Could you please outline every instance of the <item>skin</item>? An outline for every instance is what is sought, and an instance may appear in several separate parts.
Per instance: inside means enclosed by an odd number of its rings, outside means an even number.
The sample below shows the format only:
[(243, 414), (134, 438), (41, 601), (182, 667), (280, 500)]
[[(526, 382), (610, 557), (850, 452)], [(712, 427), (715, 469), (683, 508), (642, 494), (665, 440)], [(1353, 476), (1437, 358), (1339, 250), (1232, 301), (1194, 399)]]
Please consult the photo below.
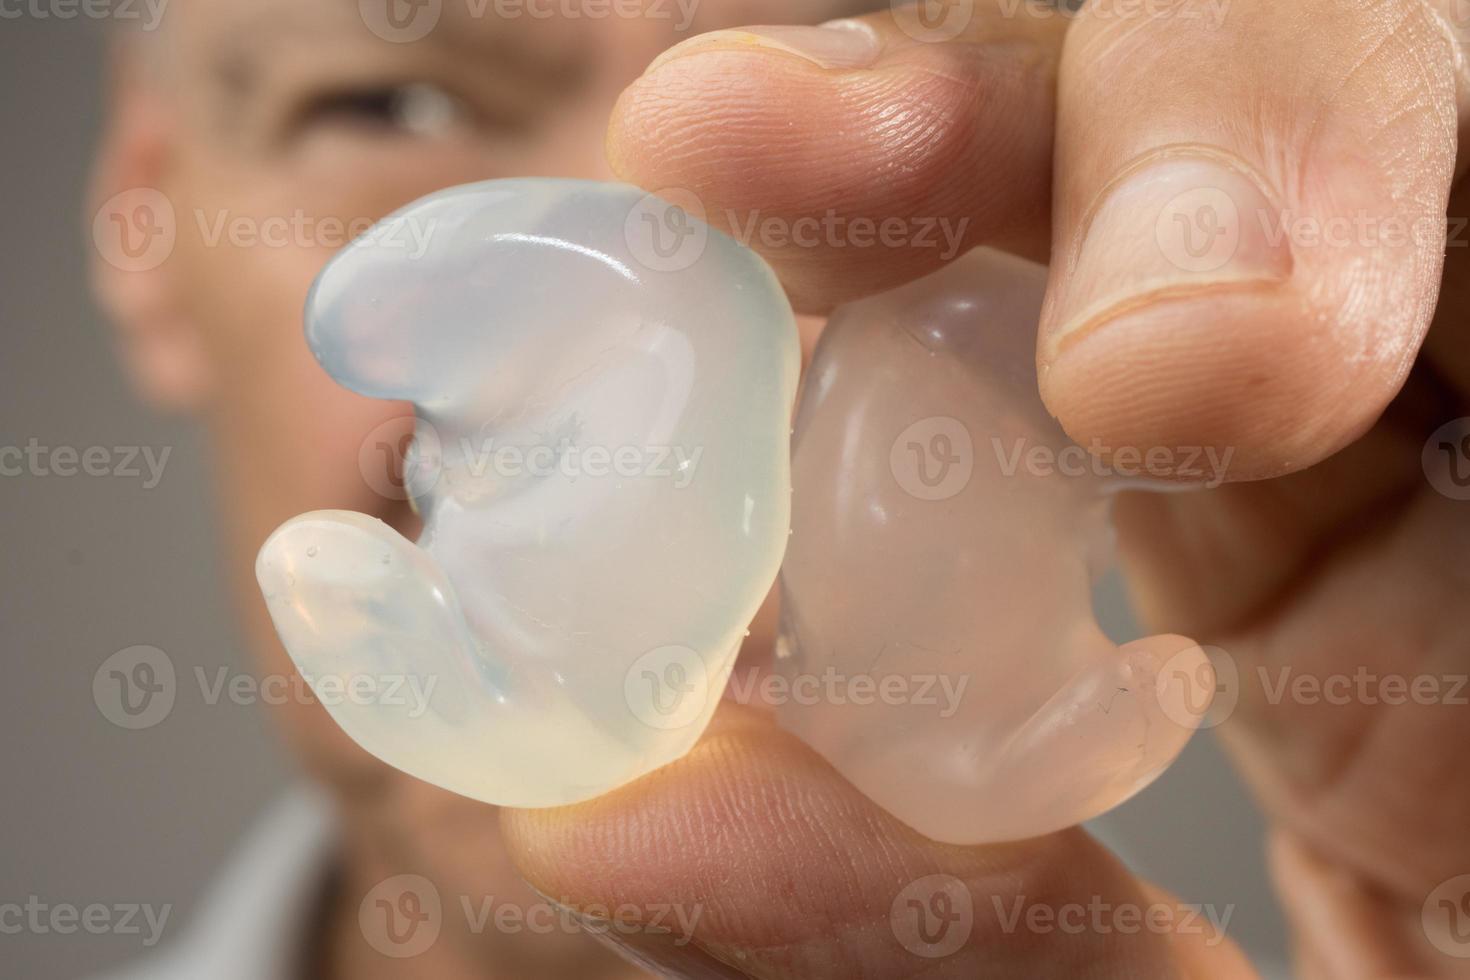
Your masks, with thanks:
[[(1430, 431), (1469, 411), (1467, 249), (1447, 246), (1439, 218), (1465, 214), (1457, 147), (1468, 104), (1452, 0), (1235, 0), (1217, 22), (1212, 4), (1091, 6), (1078, 18), (984, 0), (961, 35), (938, 44), (915, 41), (886, 11), (864, 18), (874, 44), (861, 67), (810, 61), (796, 35), (774, 46), (734, 32), (689, 39), (649, 20), (453, 20), (415, 44), (384, 44), (363, 30), (349, 4), (176, 0), (162, 35), (123, 46), (94, 192), (98, 202), (136, 185), (162, 190), (180, 215), (178, 245), (159, 269), (127, 274), (99, 260), (95, 280), (140, 391), (163, 406), (195, 412), (211, 430), (234, 581), (262, 673), (289, 672), (249, 573), (257, 546), (286, 517), (323, 506), (373, 512), (411, 534), (411, 514), (371, 491), (356, 456), (367, 435), (405, 412), (338, 389), (309, 358), (299, 324), (305, 289), (332, 249), (310, 241), (282, 248), (209, 244), (192, 214), (375, 217), (434, 188), (473, 179), (528, 174), (610, 177), (697, 192), (716, 224), (724, 214), (968, 217), (967, 239), (1053, 260), (1037, 358), (1043, 397), (1076, 441), (1104, 449), (1206, 446), (1234, 451), (1229, 484), (1214, 493), (1125, 497), (1116, 514), (1137, 603), (1152, 630), (1183, 633), (1228, 650), (1244, 680), (1222, 733), (1273, 824), (1272, 864), (1307, 977), (1458, 976), (1467, 969), (1426, 942), (1418, 913), (1437, 883), (1470, 870), (1470, 782), (1464, 757), (1470, 714), (1461, 706), (1270, 699), (1257, 671), (1447, 675), (1467, 672), (1464, 604), (1470, 512), (1428, 485), (1418, 458)], [(730, 704), (689, 757), (622, 790), (577, 808), (500, 813), (413, 781), (364, 755), (314, 705), (283, 706), (282, 723), (309, 771), (337, 793), (345, 826), (341, 880), (322, 911), (313, 976), (432, 977), (642, 976), (578, 934), (472, 933), (455, 914), (430, 952), (402, 961), (376, 954), (356, 924), (362, 896), (390, 874), (424, 874), (448, 897), (494, 895), (527, 907), (541, 901), (516, 876), (572, 907), (698, 908), (692, 943), (644, 932), (620, 938), (624, 954), (671, 975), (694, 977), (1251, 977), (1229, 941), (1188, 930), (1005, 931), (989, 904), (1173, 904), (1078, 830), (998, 847), (958, 848), (926, 841), (876, 808), (758, 709)], [(1139, 242), (1156, 233), (1110, 205), (1129, 176), (1179, 158), (1249, 175), (1238, 199), (1304, 217), (1425, 218), (1437, 231), (1411, 243), (1261, 244), (1250, 207), (1239, 213), (1243, 273), (1227, 281), (1137, 282)], [(834, 248), (762, 247), (800, 309), (809, 314), (933, 271), (935, 251)], [(922, 960), (897, 943), (887, 912), (904, 883), (940, 872), (961, 879), (977, 899), (974, 931), (953, 957)], [(475, 107), (467, 122), (433, 134), (406, 132), (360, 110), (302, 111), (332, 91), (409, 81), (442, 85)], [(785, 3), (707, 2), (695, 31), (782, 20)], [(771, 644), (767, 616), (745, 651), (758, 663)], [(808, 12), (812, 22), (847, 12), (836, 2)]]

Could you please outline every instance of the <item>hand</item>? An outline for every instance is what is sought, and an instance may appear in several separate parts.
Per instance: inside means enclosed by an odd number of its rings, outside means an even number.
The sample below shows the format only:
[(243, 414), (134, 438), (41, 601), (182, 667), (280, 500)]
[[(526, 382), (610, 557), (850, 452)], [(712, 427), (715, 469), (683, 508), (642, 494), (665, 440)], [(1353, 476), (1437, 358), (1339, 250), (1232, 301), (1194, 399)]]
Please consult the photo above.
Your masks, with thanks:
[[(957, 36), (941, 42), (885, 11), (854, 27), (697, 37), (664, 56), (622, 98), (611, 125), (610, 154), (620, 176), (654, 190), (683, 187), (699, 195), (712, 222), (738, 234), (753, 214), (790, 224), (802, 216), (945, 218), (967, 246), (989, 243), (1053, 262), (1038, 352), (1041, 392), (1072, 437), (1107, 459), (1119, 448), (1230, 452), (1229, 485), (1207, 493), (1123, 498), (1116, 514), (1138, 605), (1152, 629), (1187, 634), (1226, 651), (1239, 679), (1223, 731), (1274, 825), (1273, 863), (1308, 978), (1455, 974), (1467, 964), (1429, 943), (1419, 912), (1438, 883), (1470, 871), (1470, 710), (1450, 695), (1470, 667), (1470, 631), (1462, 620), (1470, 568), (1470, 505), (1435, 490), (1420, 460), (1429, 433), (1470, 410), (1466, 229), (1446, 253), (1446, 215), (1466, 214), (1455, 153), (1468, 110), (1452, 0), (1190, 0), (1147, 4), (1095, 0), (1076, 18), (1011, 0), (977, 0)], [(1006, 846), (958, 849), (923, 840), (865, 800), (808, 750), (750, 709), (729, 707), (690, 757), (608, 797), (576, 808), (502, 815), (515, 860), (536, 887), (580, 907), (674, 903), (703, 910), (687, 946), (640, 933), (628, 941), (647, 962), (686, 977), (1249, 976), (1240, 954), (1210, 931), (1005, 928), (1015, 901), (1056, 910), (1072, 903), (1180, 907), (1131, 875), (1079, 830)], [(932, 248), (801, 247), (755, 239), (801, 310), (812, 312), (924, 275), (951, 256)], [(964, 947), (942, 960), (916, 956), (888, 920), (905, 887), (932, 874), (959, 878), (975, 902)], [(1437, 678), (1439, 697), (1392, 704), (1383, 677)], [(1361, 675), (1346, 700), (1309, 694)]]

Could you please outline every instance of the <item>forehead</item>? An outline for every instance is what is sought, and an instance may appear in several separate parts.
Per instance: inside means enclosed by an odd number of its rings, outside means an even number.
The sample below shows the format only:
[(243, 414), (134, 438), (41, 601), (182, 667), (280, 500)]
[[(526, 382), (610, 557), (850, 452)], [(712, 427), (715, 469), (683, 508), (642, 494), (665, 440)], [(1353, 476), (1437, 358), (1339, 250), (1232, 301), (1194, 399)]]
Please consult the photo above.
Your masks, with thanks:
[(518, 45), (574, 45), (595, 40), (605, 43), (649, 41), (675, 42), (687, 36), (725, 27), (762, 23), (815, 23), (886, 6), (886, 0), (249, 0), (171, 0), (166, 17), (169, 28), (191, 43), (211, 42), (262, 43), (312, 38), (319, 41), (356, 39), (391, 44), (417, 44), (446, 50)]
[(617, 90), (637, 76), (659, 52), (684, 39), (709, 30), (759, 23), (813, 23), (887, 6), (890, 0), (247, 0), (159, 0), (168, 4), (162, 18), (162, 43), (156, 63), (177, 74), (190, 99), (237, 105), (293, 76), (368, 71), (370, 66), (403, 74), (456, 74), (509, 93), (559, 90), (570, 79), (581, 79), (597, 90)]

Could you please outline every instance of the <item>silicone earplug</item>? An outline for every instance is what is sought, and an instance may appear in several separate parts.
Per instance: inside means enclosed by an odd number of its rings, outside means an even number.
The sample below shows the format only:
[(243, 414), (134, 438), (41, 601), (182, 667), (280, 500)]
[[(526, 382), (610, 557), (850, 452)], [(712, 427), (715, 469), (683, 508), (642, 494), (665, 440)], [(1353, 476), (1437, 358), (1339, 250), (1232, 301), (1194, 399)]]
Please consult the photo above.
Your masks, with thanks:
[(797, 419), (793, 465), (793, 536), (782, 573), (783, 624), (776, 665), (794, 695), (779, 702), (781, 723), (813, 746), (872, 799), (925, 835), (950, 843), (981, 843), (1029, 837), (1077, 824), (1123, 802), (1158, 776), (1179, 753), (1210, 703), (1214, 677), (1202, 649), (1180, 636), (1155, 636), (1116, 647), (1100, 630), (1093, 615), (1091, 590), (1110, 559), (1109, 495), (1128, 481), (1101, 474), (1053, 421), (1037, 394), (1034, 350), (1045, 272), (1039, 266), (981, 249), (924, 281), (840, 310), (827, 327), (806, 380)]
[[(368, 397), (413, 402), (418, 420), (408, 483), (424, 525), (417, 545), (373, 518), (346, 512), (304, 514), (276, 530), (259, 553), (257, 575), (282, 642), (339, 725), (370, 753), (423, 780), (489, 803), (526, 807), (568, 804), (601, 794), (680, 757), (705, 729), (750, 622), (775, 579), (789, 535), (790, 418), (801, 364), (793, 314), (772, 272), (754, 253), (676, 209), (627, 185), (518, 179), (461, 187), (433, 195), (390, 217), (337, 256), (320, 275), (307, 304), (307, 338), (319, 362), (341, 384)], [(406, 680), (428, 694), (426, 704), (385, 696)]]

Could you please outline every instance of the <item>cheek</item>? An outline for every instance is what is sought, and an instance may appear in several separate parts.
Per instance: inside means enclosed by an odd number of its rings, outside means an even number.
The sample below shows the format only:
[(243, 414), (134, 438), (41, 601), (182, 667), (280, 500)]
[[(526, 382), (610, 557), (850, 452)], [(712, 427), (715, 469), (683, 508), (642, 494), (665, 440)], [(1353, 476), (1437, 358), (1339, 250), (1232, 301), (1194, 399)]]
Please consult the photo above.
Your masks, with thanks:
[(315, 216), (296, 209), (249, 203), (190, 216), (188, 234), (181, 228), (179, 251), (187, 272), (190, 314), (203, 331), (212, 371), (212, 426), (222, 460), (238, 494), (248, 492), (268, 524), (307, 510), (330, 508), (359, 510), (401, 525), (405, 504), (396, 490), (393, 453), (399, 451), (411, 427), (408, 405), (363, 398), (339, 386), (316, 362), (305, 342), (301, 310), (313, 279), (350, 233), (370, 219), (345, 217), (347, 210), (333, 207)]

